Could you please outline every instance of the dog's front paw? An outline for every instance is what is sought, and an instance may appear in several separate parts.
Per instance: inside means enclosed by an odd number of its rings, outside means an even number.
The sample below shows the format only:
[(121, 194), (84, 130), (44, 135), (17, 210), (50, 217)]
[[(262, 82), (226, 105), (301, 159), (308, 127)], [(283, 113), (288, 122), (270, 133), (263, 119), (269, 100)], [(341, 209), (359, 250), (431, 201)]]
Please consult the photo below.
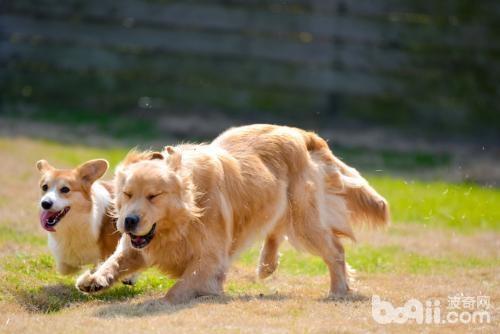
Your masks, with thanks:
[(87, 293), (94, 293), (103, 290), (107, 288), (111, 285), (112, 279), (111, 277), (107, 277), (103, 275), (99, 275), (93, 274), (89, 271), (87, 271), (78, 278), (76, 284), (76, 288), (82, 292)]
[(336, 289), (329, 292), (328, 299), (336, 300), (340, 300), (344, 299), (348, 297), (351, 290), (347, 285), (342, 285), (344, 286), (340, 286)]

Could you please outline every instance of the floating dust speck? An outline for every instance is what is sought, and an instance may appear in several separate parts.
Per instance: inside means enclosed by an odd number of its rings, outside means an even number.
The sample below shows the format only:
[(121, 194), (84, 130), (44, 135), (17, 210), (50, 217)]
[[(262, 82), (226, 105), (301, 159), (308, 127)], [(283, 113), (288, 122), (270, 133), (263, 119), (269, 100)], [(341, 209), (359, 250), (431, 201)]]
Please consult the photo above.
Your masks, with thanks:
[(151, 97), (143, 96), (145, 97), (140, 97), (138, 101), (138, 106), (143, 109), (150, 109), (152, 106), (152, 101)]

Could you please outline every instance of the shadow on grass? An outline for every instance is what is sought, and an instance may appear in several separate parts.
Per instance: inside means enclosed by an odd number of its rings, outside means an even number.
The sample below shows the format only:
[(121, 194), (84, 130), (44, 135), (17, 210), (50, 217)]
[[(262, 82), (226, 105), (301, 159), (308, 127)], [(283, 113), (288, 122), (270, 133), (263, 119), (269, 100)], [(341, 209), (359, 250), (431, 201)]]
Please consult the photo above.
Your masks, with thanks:
[(188, 309), (200, 304), (227, 304), (234, 301), (239, 301), (248, 302), (256, 300), (263, 300), (280, 301), (288, 299), (289, 297), (281, 294), (263, 295), (261, 294), (256, 296), (249, 295), (231, 296), (206, 296), (197, 298), (187, 303), (173, 305), (165, 303), (162, 298), (158, 299), (153, 299), (138, 303), (123, 303), (105, 306), (95, 312), (95, 316), (102, 318), (110, 318), (122, 316), (136, 317), (151, 316), (162, 314), (172, 314), (185, 309)]
[(356, 292), (351, 292), (345, 296), (341, 297), (335, 297), (323, 298), (319, 300), (326, 303), (351, 303), (362, 302), (366, 302), (370, 300), (370, 297), (364, 295)]
[[(270, 301), (285, 301), (293, 297), (286, 295), (275, 293), (277, 294), (265, 295), (261, 294), (257, 295), (221, 296), (209, 296), (197, 298), (187, 303), (176, 305), (171, 305), (164, 302), (163, 299), (155, 299), (149, 300), (139, 303), (121, 303), (102, 307), (93, 314), (100, 318), (109, 318), (126, 316), (127, 317), (140, 317), (153, 316), (161, 314), (166, 315), (173, 314), (180, 311), (194, 307), (200, 304), (228, 304), (232, 302)], [(320, 302), (331, 303), (329, 302), (341, 303), (364, 302), (369, 301), (369, 297), (356, 293), (352, 293), (345, 297), (332, 299), (319, 299)]]
[(33, 313), (53, 313), (69, 307), (75, 304), (96, 300), (107, 301), (121, 301), (139, 294), (142, 292), (129, 286), (120, 286), (97, 295), (86, 295), (81, 293), (72, 285), (59, 283), (57, 284), (44, 286), (32, 291), (18, 291), (14, 292), (14, 296), (17, 302), (26, 310)]

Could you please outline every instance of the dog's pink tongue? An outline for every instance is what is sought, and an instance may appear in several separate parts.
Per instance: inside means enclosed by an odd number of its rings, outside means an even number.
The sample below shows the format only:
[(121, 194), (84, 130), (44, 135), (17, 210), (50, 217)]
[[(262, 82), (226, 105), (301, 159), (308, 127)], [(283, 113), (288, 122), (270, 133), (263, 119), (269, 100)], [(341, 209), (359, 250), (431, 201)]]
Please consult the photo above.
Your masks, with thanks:
[(48, 222), (50, 218), (54, 216), (56, 213), (43, 210), (40, 214), (40, 222), (41, 226), (46, 230), (52, 232), (56, 230), (52, 227), (47, 225)]
[(137, 236), (133, 237), (134, 242), (137, 243), (142, 243), (144, 240), (144, 238), (140, 236)]

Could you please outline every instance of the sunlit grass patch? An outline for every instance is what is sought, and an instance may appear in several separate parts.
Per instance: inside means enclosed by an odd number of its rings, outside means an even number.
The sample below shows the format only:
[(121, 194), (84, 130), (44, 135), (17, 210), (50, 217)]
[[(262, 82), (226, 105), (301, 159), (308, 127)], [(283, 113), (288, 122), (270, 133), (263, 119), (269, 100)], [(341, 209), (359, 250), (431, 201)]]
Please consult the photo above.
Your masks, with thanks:
[(492, 258), (486, 259), (459, 256), (453, 257), (431, 257), (405, 251), (399, 247), (395, 246), (374, 247), (370, 246), (361, 246), (359, 247), (353, 247), (347, 251), (347, 260), (357, 271), (369, 273), (384, 272), (389, 272), (419, 274), (442, 273), (449, 273), (455, 270), (463, 268), (475, 268), (494, 267), (500, 264), (500, 260)]
[(466, 232), (479, 229), (485, 229), (500, 230), (500, 191), (496, 189), (490, 189), (471, 184), (452, 184), (441, 182), (422, 182), (414, 181), (408, 182), (404, 180), (386, 177), (370, 177), (370, 182), (390, 203), (393, 222), (397, 224), (402, 223), (417, 223), (426, 225), (430, 227), (447, 227)]
[(239, 295), (248, 295), (265, 294), (269, 294), (270, 290), (262, 281), (254, 280), (249, 281), (239, 280), (228, 280), (225, 286), (225, 290), (230, 296)]
[(55, 271), (53, 258), (47, 254), (36, 256), (24, 255), (8, 256), (1, 260), (0, 265), (2, 269), (0, 276), (0, 299), (13, 299), (29, 311), (47, 313), (54, 312), (78, 303), (95, 300), (104, 301), (123, 300), (137, 295), (148, 294), (156, 292), (165, 291), (172, 286), (174, 281), (159, 273), (155, 270), (149, 270), (141, 274), (139, 281), (133, 286), (126, 286), (119, 283), (105, 292), (94, 295), (84, 295), (74, 287), (76, 276), (61, 276)]
[(27, 233), (24, 233), (8, 227), (0, 225), (0, 246), (7, 242), (19, 244), (26, 244), (34, 246), (42, 246), (46, 244), (46, 238), (40, 236)]
[[(465, 257), (461, 256), (453, 257), (432, 257), (408, 252), (397, 246), (392, 246), (374, 247), (365, 245), (361, 246), (347, 246), (346, 256), (347, 261), (351, 266), (359, 272), (368, 273), (385, 273), (389, 272), (419, 274), (427, 274), (435, 272), (448, 272), (462, 268), (492, 267), (500, 265), (500, 259), (483, 259), (472, 257)], [(302, 275), (311, 276), (325, 275), (328, 274), (328, 270), (321, 258), (305, 253), (298, 252), (286, 246), (282, 251), (278, 271), (288, 274), (298, 276)], [(242, 265), (251, 266), (257, 266), (258, 258), (258, 249), (254, 248), (241, 255), (239, 261)]]
[[(93, 301), (113, 301), (124, 300), (139, 295), (163, 294), (176, 282), (153, 269), (141, 273), (139, 281), (132, 287), (119, 283), (105, 292), (91, 296), (80, 293), (74, 286), (76, 276), (61, 276), (55, 271), (53, 258), (47, 254), (42, 255), (18, 255), (4, 257), (0, 262), (1, 271), (0, 278), (0, 300), (13, 300), (29, 311), (47, 313), (56, 312), (76, 304)], [(373, 247), (369, 246), (354, 246), (347, 249), (347, 260), (359, 273), (395, 273), (423, 275), (428, 274), (445, 274), (461, 268), (479, 268), (500, 266), (500, 259), (481, 259), (470, 257), (430, 257), (407, 252), (396, 246)], [(306, 277), (328, 275), (328, 269), (320, 258), (285, 247), (282, 254), (280, 266), (277, 274)], [(226, 290), (229, 296), (270, 294), (272, 290), (253, 276), (249, 279), (229, 279), (226, 285)], [(243, 254), (238, 262), (242, 266), (253, 270), (257, 264), (258, 252), (255, 247)]]
[[(73, 168), (82, 163), (88, 160), (99, 158), (107, 159), (112, 167), (116, 166), (125, 156), (130, 148), (119, 147), (107, 148), (100, 148), (81, 145), (66, 145), (48, 140), (40, 140), (34, 141), (26, 139), (22, 139), (0, 138), (0, 150), (21, 161), (23, 160), (27, 163), (32, 163), (33, 168), (32, 172), (29, 176), (36, 172), (34, 165), (37, 160), (46, 159), (56, 167), (61, 168)], [(0, 198), (0, 204), (4, 202)]]
[(69, 146), (51, 141), (44, 140), (39, 142), (44, 148), (43, 154), (47, 160), (55, 159), (60, 163), (65, 164), (65, 167), (71, 168), (88, 160), (99, 158), (107, 159), (111, 166), (116, 166), (125, 156), (129, 150), (125, 148), (99, 148), (84, 146), (73, 145)]

